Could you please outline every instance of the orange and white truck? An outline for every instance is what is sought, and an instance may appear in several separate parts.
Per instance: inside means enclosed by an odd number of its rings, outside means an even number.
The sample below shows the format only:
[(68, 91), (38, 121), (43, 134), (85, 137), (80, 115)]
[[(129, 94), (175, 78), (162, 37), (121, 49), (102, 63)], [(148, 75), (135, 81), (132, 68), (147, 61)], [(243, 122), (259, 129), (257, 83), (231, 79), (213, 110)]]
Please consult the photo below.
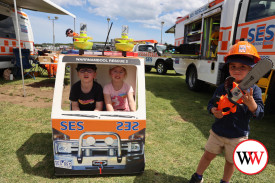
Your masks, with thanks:
[[(136, 56), (130, 56), (124, 57), (120, 55), (116, 56), (117, 52), (106, 52), (106, 56), (90, 55), (60, 55), (58, 64), (51, 115), (52, 122), (54, 161), (55, 175), (84, 175), (107, 174), (127, 174), (140, 173), (144, 171), (145, 163), (144, 151), (146, 123), (146, 109), (145, 84), (144, 59)], [(68, 93), (64, 88), (64, 82), (70, 81), (71, 86), (79, 80), (76, 69), (78, 63), (93, 64), (97, 65), (97, 75), (96, 80), (102, 87), (106, 84), (111, 82), (109, 75), (109, 70), (112, 65), (120, 65), (126, 68), (127, 74), (125, 81), (133, 87), (137, 110), (133, 112), (115, 111), (72, 111), (68, 104), (70, 103)], [(70, 78), (66, 71), (70, 68)]]
[[(22, 8), (25, 9), (42, 12), (49, 13), (67, 15), (71, 15), (75, 20), (76, 16), (54, 3), (49, 0), (38, 0), (18, 1), (14, 1), (0, 0), (0, 70), (8, 68), (11, 68), (15, 66), (13, 55), (13, 48), (19, 48), (19, 36), (20, 38), (20, 45), (22, 49), (30, 49), (30, 56), (35, 54), (34, 42), (34, 38), (31, 24), (29, 18), (27, 14), (23, 12)], [(18, 23), (16, 20), (14, 4), (16, 4), (17, 11)], [(19, 31), (19, 35), (17, 35), (17, 31)]]
[(274, 110), (275, 100), (275, 78), (273, 74), (275, 63), (275, 48), (274, 44), (275, 28), (275, 0), (215, 0), (210, 2), (190, 13), (182, 17), (178, 17), (174, 26), (165, 32), (175, 32), (175, 43), (177, 54), (171, 55), (175, 59), (173, 65), (176, 72), (182, 74), (186, 75), (186, 83), (191, 90), (200, 91), (204, 84), (209, 84), (218, 85), (223, 82), (228, 74), (221, 70), (224, 63), (224, 57), (232, 45), (241, 40), (246, 40), (256, 47), (261, 58), (266, 58), (273, 61), (273, 68), (265, 77), (260, 79), (258, 84), (263, 90), (263, 101), (266, 102), (266, 107)]
[[(13, 55), (13, 48), (18, 48), (19, 46), (18, 39), (16, 34), (17, 26), (13, 9), (12, 9), (7, 6), (1, 5), (0, 3), (0, 69), (2, 69), (14, 67), (14, 63), (12, 63)], [(31, 55), (34, 55), (34, 41), (32, 29), (29, 18), (28, 17), (26, 13), (24, 13), (20, 8), (17, 12), (18, 18), (20, 35), (21, 41), (20, 40), (21, 48), (28, 49), (30, 50)]]

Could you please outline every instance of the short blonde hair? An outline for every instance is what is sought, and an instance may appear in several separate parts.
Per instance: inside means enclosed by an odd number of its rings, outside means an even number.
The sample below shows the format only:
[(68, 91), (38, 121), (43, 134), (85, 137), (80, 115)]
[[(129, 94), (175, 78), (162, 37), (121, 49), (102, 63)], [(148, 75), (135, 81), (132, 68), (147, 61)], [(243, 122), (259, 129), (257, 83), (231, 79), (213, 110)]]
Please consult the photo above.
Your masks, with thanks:
[(124, 72), (125, 72), (125, 76), (127, 76), (127, 71), (125, 66), (117, 65), (112, 65), (109, 70), (109, 74), (111, 74), (111, 71), (117, 67), (119, 67), (123, 68)]

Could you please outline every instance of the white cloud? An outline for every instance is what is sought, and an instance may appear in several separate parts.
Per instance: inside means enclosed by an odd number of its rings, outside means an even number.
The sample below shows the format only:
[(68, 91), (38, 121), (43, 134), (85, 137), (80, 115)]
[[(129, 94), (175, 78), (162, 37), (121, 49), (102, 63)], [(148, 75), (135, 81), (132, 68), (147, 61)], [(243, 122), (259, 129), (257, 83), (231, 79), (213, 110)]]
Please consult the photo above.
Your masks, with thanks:
[(195, 0), (197, 1), (191, 0), (141, 0), (135, 1), (127, 0), (129, 1), (121, 0), (88, 0), (89, 12), (98, 16), (114, 18), (121, 17), (131, 22), (139, 22), (143, 23), (148, 27), (149, 25), (153, 26), (157, 26), (161, 21), (165, 21), (167, 26), (170, 26), (175, 23), (175, 21), (178, 16), (183, 16), (187, 12), (197, 9), (209, 0)]
[[(107, 23), (106, 18), (110, 17), (112, 22), (114, 22), (110, 36), (110, 38), (120, 37), (121, 32), (121, 25), (129, 25), (130, 29), (129, 36), (134, 39), (157, 39), (159, 42), (160, 36), (161, 22), (164, 21), (163, 32), (174, 25), (177, 17), (184, 16), (188, 13), (200, 7), (204, 4), (208, 2), (208, 0), (132, 0), (73, 0), (50, 0), (77, 16), (76, 21), (76, 32), (78, 32), (80, 23), (85, 22), (88, 26), (88, 30), (87, 34), (94, 37), (94, 41), (105, 41), (107, 33)], [(48, 14), (43, 14), (40, 18), (35, 15), (35, 13), (30, 13), (31, 17), (31, 21), (35, 38), (35, 42), (39, 43), (44, 42), (52, 42), (52, 23), (47, 18)], [(73, 28), (73, 22), (71, 17), (57, 15), (61, 18), (55, 23), (55, 37), (56, 42), (62, 42), (64, 43), (73, 41), (72, 39), (65, 37), (65, 30), (68, 28)], [(171, 40), (168, 42), (173, 43), (173, 34), (163, 34), (163, 40)]]

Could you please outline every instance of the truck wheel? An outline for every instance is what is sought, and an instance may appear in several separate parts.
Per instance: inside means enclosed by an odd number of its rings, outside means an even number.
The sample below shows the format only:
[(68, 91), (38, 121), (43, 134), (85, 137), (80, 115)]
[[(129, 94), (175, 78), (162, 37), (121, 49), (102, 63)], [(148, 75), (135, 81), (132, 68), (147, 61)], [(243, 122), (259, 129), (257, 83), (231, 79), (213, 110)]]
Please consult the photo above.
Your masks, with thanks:
[(145, 72), (150, 72), (152, 68), (153, 67), (145, 66)]
[(203, 82), (199, 80), (198, 81), (197, 71), (195, 67), (190, 67), (192, 68), (188, 69), (186, 76), (186, 82), (189, 89), (193, 91), (198, 91), (199, 89), (203, 84)]
[(164, 62), (158, 62), (156, 66), (156, 69), (158, 74), (162, 74), (162, 75), (166, 74), (167, 70), (166, 66), (165, 66)]

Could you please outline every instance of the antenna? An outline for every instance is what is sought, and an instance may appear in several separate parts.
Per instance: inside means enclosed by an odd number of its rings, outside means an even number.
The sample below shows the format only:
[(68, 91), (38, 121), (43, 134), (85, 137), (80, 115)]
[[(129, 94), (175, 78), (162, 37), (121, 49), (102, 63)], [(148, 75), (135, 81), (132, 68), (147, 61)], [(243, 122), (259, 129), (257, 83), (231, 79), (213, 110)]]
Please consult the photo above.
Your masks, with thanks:
[(105, 49), (109, 36), (110, 31), (112, 27), (113, 22), (111, 22), (110, 28), (109, 28), (107, 36), (104, 47), (103, 48), (102, 56), (104, 56), (104, 53)]

